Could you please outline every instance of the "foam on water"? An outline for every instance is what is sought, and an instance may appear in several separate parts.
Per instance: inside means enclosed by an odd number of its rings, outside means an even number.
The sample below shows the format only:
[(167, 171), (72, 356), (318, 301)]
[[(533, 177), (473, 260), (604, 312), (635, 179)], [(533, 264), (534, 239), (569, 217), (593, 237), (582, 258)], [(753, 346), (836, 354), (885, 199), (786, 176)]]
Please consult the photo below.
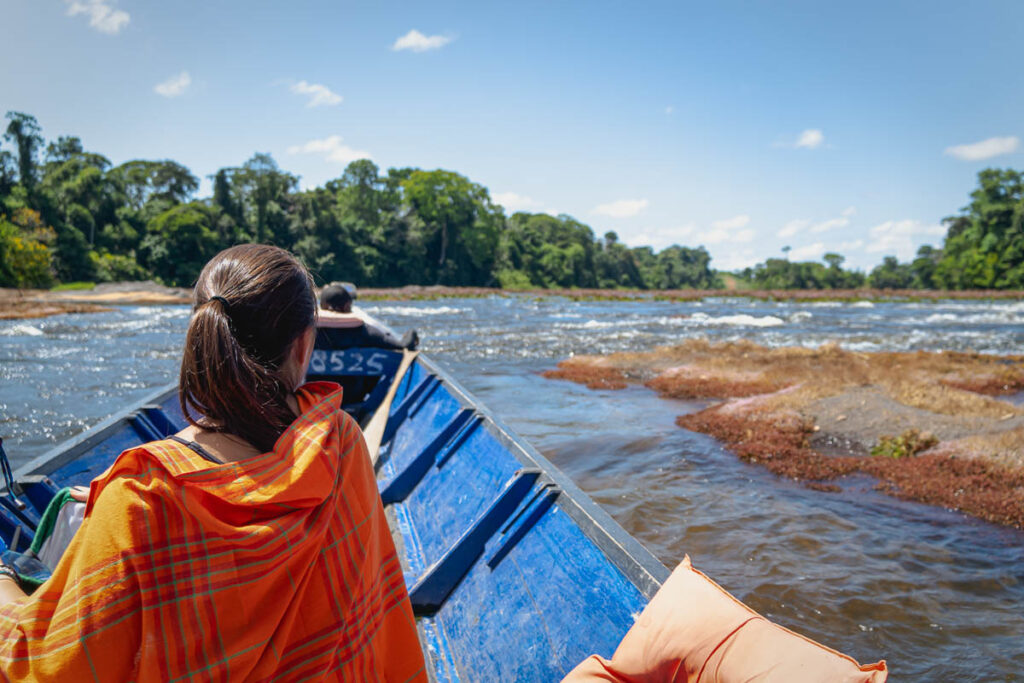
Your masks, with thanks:
[(701, 324), (710, 325), (730, 325), (752, 327), (771, 327), (784, 325), (786, 323), (780, 318), (769, 315), (760, 317), (746, 314), (742, 314), (718, 316), (713, 316), (699, 312), (693, 314), (690, 319)]
[(32, 337), (39, 336), (43, 336), (45, 333), (41, 328), (28, 324), (16, 324), (12, 326), (0, 328), (0, 336), (27, 336)]
[(932, 324), (941, 322), (954, 321), (960, 320), (957, 315), (950, 313), (941, 313), (937, 314), (933, 314), (926, 317), (924, 322)]
[(369, 306), (365, 307), (366, 311), (372, 314), (379, 315), (391, 315), (412, 317), (435, 316), (441, 316), (469, 312), (470, 309), (445, 306), (435, 307), (420, 307), (396, 305), (381, 305), (377, 306)]

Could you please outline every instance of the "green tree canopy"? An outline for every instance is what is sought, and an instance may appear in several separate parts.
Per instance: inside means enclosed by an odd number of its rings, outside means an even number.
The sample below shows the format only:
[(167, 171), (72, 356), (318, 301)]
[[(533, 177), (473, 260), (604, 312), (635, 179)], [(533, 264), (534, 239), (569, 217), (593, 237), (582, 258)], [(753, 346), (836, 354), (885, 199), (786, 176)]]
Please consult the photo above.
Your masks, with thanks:
[(971, 193), (971, 201), (959, 215), (946, 219), (947, 233), (941, 256), (935, 268), (934, 279), (940, 286), (952, 289), (993, 288), (1024, 288), (1024, 173), (1010, 169), (987, 169), (980, 172), (978, 178), (979, 187)]
[(503, 223), (503, 213), (500, 208), (493, 205), (485, 188), (456, 173), (442, 170), (430, 171), (415, 170), (401, 184), (404, 203), (423, 223), (426, 258), (423, 275), (428, 283), (451, 285), (492, 284), (492, 270), (495, 260), (499, 236)]
[[(357, 160), (321, 187), (299, 191), (298, 177), (280, 168), (269, 154), (257, 153), (240, 165), (221, 168), (212, 177), (212, 197), (194, 200), (200, 182), (187, 168), (172, 160), (132, 160), (113, 167), (104, 155), (88, 151), (78, 137), (66, 135), (46, 143), (37, 120), (28, 114), (8, 111), (0, 149), (0, 218), (3, 222), (4, 263), (0, 277), (3, 282), (43, 282), (45, 271), (62, 280), (156, 277), (173, 284), (190, 284), (207, 258), (226, 246), (249, 241), (269, 242), (295, 251), (321, 280), (345, 279), (369, 286), (428, 284), (521, 287), (596, 287), (654, 289), (720, 287), (706, 248), (674, 245), (658, 251), (650, 247), (627, 247), (613, 231), (597, 237), (589, 226), (571, 217), (521, 212), (507, 217), (483, 186), (453, 171), (390, 167), (385, 173), (370, 159)], [(889, 256), (870, 273), (871, 284), (881, 287), (1024, 288), (1024, 178), (1019, 171), (992, 169), (982, 171), (968, 207), (946, 220), (947, 236), (941, 250), (925, 244), (909, 264)], [(754, 286), (771, 289), (860, 287), (866, 283), (862, 271), (844, 269), (844, 255), (829, 251), (822, 261), (790, 262), (788, 245), (782, 258), (770, 258), (736, 275)], [(18, 274), (13, 264), (20, 258), (33, 267)]]
[(145, 264), (151, 272), (165, 283), (176, 286), (190, 286), (194, 284), (202, 268), (222, 247), (217, 238), (210, 209), (202, 203), (194, 202), (176, 206), (162, 213), (154, 219), (148, 233), (142, 242), (141, 249)]

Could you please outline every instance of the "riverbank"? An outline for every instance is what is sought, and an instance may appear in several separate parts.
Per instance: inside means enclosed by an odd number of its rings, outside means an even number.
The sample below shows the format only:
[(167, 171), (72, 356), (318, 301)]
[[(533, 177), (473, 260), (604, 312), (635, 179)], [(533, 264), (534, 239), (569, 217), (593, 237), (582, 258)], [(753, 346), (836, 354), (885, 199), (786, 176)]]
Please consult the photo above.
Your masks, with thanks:
[(544, 376), (582, 383), (594, 389), (618, 389), (634, 383), (644, 384), (666, 398), (708, 399), (708, 408), (677, 418), (679, 426), (716, 437), (741, 458), (822, 491), (840, 490), (844, 476), (858, 472), (876, 477), (879, 489), (898, 497), (947, 507), (993, 522), (1024, 528), (1024, 407), (1003, 399), (1024, 392), (1024, 357), (942, 352), (852, 352), (830, 343), (815, 349), (797, 347), (771, 348), (747, 342), (715, 343), (691, 339), (682, 344), (642, 353), (617, 353), (604, 356), (578, 356), (562, 362)]
[[(737, 289), (701, 290), (545, 289), (511, 290), (494, 288), (409, 285), (398, 288), (361, 288), (358, 297), (362, 301), (426, 301), (447, 298), (482, 298), (494, 296), (560, 297), (575, 301), (661, 301), (686, 302), (726, 298), (745, 298), (754, 300), (808, 302), (830, 301), (845, 302), (976, 300), (1024, 300), (1024, 291), (1008, 290), (937, 291), (931, 290), (747, 290)], [(191, 300), (191, 289), (167, 287), (152, 281), (140, 282), (101, 283), (90, 289), (72, 290), (28, 290), (0, 289), (0, 319), (36, 318), (63, 313), (81, 313), (107, 310), (110, 305), (141, 305), (188, 304)]]
[(109, 311), (111, 305), (151, 305), (186, 304), (190, 302), (191, 289), (167, 287), (151, 281), (141, 282), (101, 283), (90, 289), (70, 289), (66, 290), (0, 289), (0, 320), (41, 318), (64, 313), (92, 313)]

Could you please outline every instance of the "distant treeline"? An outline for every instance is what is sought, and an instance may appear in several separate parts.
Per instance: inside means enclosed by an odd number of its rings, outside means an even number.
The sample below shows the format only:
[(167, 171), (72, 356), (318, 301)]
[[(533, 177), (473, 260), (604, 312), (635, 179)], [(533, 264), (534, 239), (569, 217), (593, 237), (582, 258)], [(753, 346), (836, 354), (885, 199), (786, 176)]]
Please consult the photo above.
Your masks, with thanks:
[(914, 260), (901, 264), (895, 256), (888, 256), (867, 275), (857, 271), (844, 271), (841, 267), (845, 257), (836, 253), (826, 253), (823, 258), (825, 264), (814, 262), (791, 262), (786, 259), (772, 258), (736, 274), (752, 287), (763, 289), (835, 289), (867, 286), (877, 289), (932, 289), (955, 290), (984, 289), (1024, 289), (1024, 173), (1010, 169), (986, 169), (979, 173), (979, 187), (970, 194), (971, 202), (957, 215), (943, 219), (947, 232), (942, 249), (922, 244)]
[[(298, 254), (322, 281), (351, 280), (365, 286), (440, 285), (518, 288), (563, 288), (708, 289), (722, 284), (704, 247), (672, 246), (657, 252), (649, 247), (627, 248), (612, 231), (597, 238), (590, 227), (566, 215), (518, 213), (508, 216), (491, 199), (487, 189), (452, 171), (391, 168), (384, 174), (369, 160), (354, 161), (340, 177), (312, 190), (298, 191), (298, 177), (280, 169), (269, 155), (257, 154), (240, 166), (223, 168), (213, 174), (213, 196), (195, 200), (200, 180), (175, 161), (130, 161), (115, 167), (102, 155), (86, 151), (78, 137), (60, 137), (46, 144), (34, 116), (9, 111), (0, 158), (0, 287), (48, 287), (60, 282), (156, 279), (171, 285), (190, 286), (207, 260), (224, 247), (246, 241), (277, 244)], [(868, 275), (842, 269), (842, 255), (826, 254), (826, 264), (772, 259), (735, 275), (752, 286), (767, 288), (931, 287), (978, 288), (1024, 287), (1024, 237), (1021, 230), (1022, 178), (1019, 172), (990, 170), (980, 173), (981, 186), (962, 215), (948, 219), (949, 231), (943, 251), (924, 246), (914, 262), (902, 265), (890, 256)]]

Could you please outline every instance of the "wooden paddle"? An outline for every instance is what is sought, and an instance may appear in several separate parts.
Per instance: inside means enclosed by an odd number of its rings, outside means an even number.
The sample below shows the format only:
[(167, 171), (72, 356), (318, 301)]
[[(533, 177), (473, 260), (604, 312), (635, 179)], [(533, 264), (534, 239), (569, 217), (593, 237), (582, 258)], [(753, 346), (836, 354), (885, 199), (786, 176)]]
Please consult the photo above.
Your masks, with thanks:
[(400, 383), (408, 369), (420, 351), (403, 350), (403, 357), (384, 399), (363, 431), (371, 461), (375, 464), (378, 460), (381, 443), (388, 420), (391, 405)]

